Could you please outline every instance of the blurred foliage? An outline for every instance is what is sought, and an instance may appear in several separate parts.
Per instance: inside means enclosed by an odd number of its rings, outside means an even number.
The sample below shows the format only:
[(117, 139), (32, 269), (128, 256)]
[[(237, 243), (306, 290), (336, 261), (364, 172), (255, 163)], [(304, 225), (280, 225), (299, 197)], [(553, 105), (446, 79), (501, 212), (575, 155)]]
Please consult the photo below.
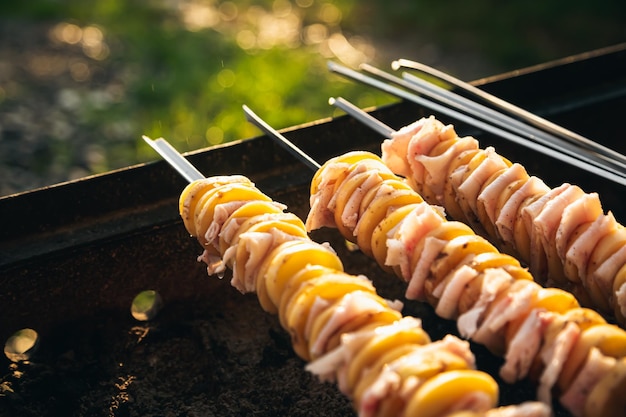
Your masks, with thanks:
[[(106, 0), (87, 2), (80, 0), (33, 0), (0, 3), (0, 15), (4, 21), (46, 24), (60, 33), (68, 29), (81, 30), (88, 68), (74, 67), (74, 84), (65, 84), (59, 96), (64, 109), (71, 108), (72, 123), (90, 134), (77, 137), (84, 143), (80, 146), (51, 129), (40, 134), (46, 135), (48, 152), (32, 160), (30, 169), (44, 176), (53, 157), (56, 169), (69, 171), (79, 158), (87, 173), (95, 173), (157, 158), (140, 139), (141, 135), (166, 138), (182, 152), (261, 134), (256, 128), (245, 121), (240, 107), (245, 103), (277, 129), (337, 114), (326, 102), (329, 96), (344, 96), (361, 107), (383, 105), (395, 99), (328, 73), (326, 66), (327, 59), (349, 61), (386, 59), (391, 51), (374, 51), (368, 41), (378, 39), (386, 45), (421, 45), (436, 40), (441, 49), (470, 50), (482, 55), (500, 69), (512, 69), (607, 45), (625, 37), (626, 7), (621, 0), (587, 1), (577, 0), (542, 2), (475, 0), (471, 2), (428, 0), (367, 1), (345, 0), (242, 0), (237, 2), (204, 0)], [(101, 33), (100, 45), (86, 45), (84, 37), (88, 28)], [(19, 102), (20, 96), (6, 96), (0, 106)], [(340, 42), (334, 51), (328, 46), (331, 39)], [(28, 87), (19, 90), (26, 95)]]
[[(326, 103), (329, 96), (345, 94), (361, 106), (381, 105), (394, 99), (374, 91), (365, 91), (354, 84), (329, 74), (325, 67), (327, 58), (319, 53), (317, 45), (306, 45), (300, 40), (280, 39), (285, 33), (277, 33), (275, 43), (258, 47), (242, 48), (236, 37), (243, 31), (249, 33), (265, 29), (249, 24), (252, 18), (267, 19), (269, 26), (284, 18), (293, 26), (300, 27), (293, 17), (304, 15), (312, 22), (325, 22), (329, 33), (336, 30), (339, 20), (328, 22), (314, 16), (323, 12), (323, 5), (302, 7), (286, 2), (256, 1), (224, 2), (230, 9), (220, 9), (220, 4), (212, 2), (163, 2), (136, 0), (109, 0), (96, 2), (44, 0), (3, 3), (0, 8), (3, 19), (61, 23), (79, 30), (95, 27), (102, 31), (107, 52), (103, 59), (90, 60), (91, 73), (100, 75), (71, 89), (79, 102), (75, 122), (89, 129), (91, 149), (105, 154), (89, 166), (90, 172), (100, 172), (157, 157), (140, 139), (142, 134), (154, 137), (164, 136), (182, 152), (229, 141), (260, 135), (260, 130), (245, 121), (241, 107), (245, 103), (273, 126), (281, 128), (333, 115), (334, 109)], [(199, 6), (188, 12), (193, 20), (194, 13), (217, 12), (219, 21), (211, 26), (189, 28), (181, 11), (186, 4)], [(69, 154), (67, 164), (71, 165), (71, 145), (59, 140), (54, 147), (56, 163)], [(338, 16), (351, 10), (351, 1), (345, 1), (333, 8)], [(103, 102), (93, 102), (95, 90), (106, 92)], [(244, 15), (250, 8), (255, 14)], [(113, 90), (116, 98), (108, 97)]]

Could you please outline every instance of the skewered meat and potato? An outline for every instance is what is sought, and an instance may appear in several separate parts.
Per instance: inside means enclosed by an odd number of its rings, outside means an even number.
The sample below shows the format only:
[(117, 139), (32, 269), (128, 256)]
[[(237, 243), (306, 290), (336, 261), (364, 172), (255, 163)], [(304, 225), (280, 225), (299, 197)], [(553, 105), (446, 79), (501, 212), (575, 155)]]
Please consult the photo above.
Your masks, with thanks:
[(621, 325), (626, 324), (626, 229), (609, 213), (604, 213), (597, 193), (586, 193), (578, 187), (567, 183), (551, 189), (541, 179), (529, 175), (521, 164), (513, 163), (496, 153), (492, 146), (482, 150), (474, 137), (458, 137), (452, 125), (445, 125), (432, 116), (417, 121), (399, 130), (382, 143), (382, 158), (394, 173), (404, 176), (409, 184), (430, 203), (441, 205), (453, 219), (465, 222), (501, 246), (503, 251), (514, 254), (528, 264), (533, 275), (547, 285), (563, 288), (575, 294), (583, 305), (595, 308), (608, 316), (614, 316)]
[(626, 331), (616, 325), (608, 324), (603, 317), (591, 309), (581, 308), (573, 295), (561, 289), (543, 287), (534, 281), (532, 275), (512, 256), (499, 252), (487, 239), (477, 235), (464, 223), (446, 220), (443, 211), (427, 203), (375, 155), (367, 152), (352, 152), (329, 160), (316, 172), (311, 185), (311, 210), (306, 222), (308, 231), (324, 227), (337, 227), (345, 238), (357, 244), (363, 252), (375, 258), (380, 265), (394, 272), (407, 283), (406, 297), (429, 302), (441, 317), (456, 320), (461, 335), (484, 345), (494, 353), (505, 357), (500, 373), (504, 381), (511, 382), (528, 377), (538, 382), (538, 398), (549, 405), (553, 394), (557, 395), (564, 406), (575, 416), (593, 416), (597, 407), (613, 410), (611, 415), (624, 415), (626, 404), (621, 388), (625, 382)]
[(290, 333), (295, 353), (310, 363), (307, 368), (324, 380), (337, 381), (342, 391), (353, 399), (360, 416), (418, 415), (423, 416), (548, 416), (551, 410), (544, 404), (531, 402), (518, 406), (495, 408), (498, 398), (498, 386), (491, 376), (475, 369), (474, 357), (467, 342), (451, 335), (433, 343), (422, 327), (419, 319), (401, 316), (402, 303), (381, 298), (367, 277), (345, 274), (340, 258), (328, 245), (315, 243), (308, 238), (304, 223), (294, 215), (284, 212), (285, 206), (274, 202), (255, 187), (247, 178), (240, 176), (222, 176), (192, 182), (181, 194), (179, 207), (186, 229), (197, 239), (205, 250), (199, 259), (207, 263), (208, 274), (222, 274), (227, 266), (233, 271), (231, 284), (244, 293), (255, 292), (263, 309), (268, 312), (278, 313), (281, 325)]

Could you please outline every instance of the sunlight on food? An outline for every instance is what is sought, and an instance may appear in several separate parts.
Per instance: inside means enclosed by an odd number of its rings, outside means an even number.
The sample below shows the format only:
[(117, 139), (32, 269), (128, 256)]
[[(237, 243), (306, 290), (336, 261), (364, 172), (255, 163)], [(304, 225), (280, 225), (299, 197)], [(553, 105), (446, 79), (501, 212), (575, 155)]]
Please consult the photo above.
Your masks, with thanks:
[(13, 362), (29, 361), (35, 352), (38, 346), (39, 340), (39, 335), (34, 329), (25, 328), (14, 333), (7, 341), (4, 348), (4, 352), (7, 358)]

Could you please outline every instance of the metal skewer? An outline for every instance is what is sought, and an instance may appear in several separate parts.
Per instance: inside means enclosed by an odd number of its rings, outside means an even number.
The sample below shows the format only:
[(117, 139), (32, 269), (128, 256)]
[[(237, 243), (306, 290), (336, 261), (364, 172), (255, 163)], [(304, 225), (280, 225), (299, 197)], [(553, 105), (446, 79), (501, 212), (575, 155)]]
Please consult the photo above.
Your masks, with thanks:
[(168, 142), (165, 139), (161, 138), (154, 140), (144, 135), (142, 137), (146, 143), (147, 143), (166, 161), (189, 182), (205, 178), (203, 174), (201, 173), (185, 158)]
[(415, 77), (412, 82), (396, 77), (364, 63), (361, 67), (364, 71), (418, 93), (429, 96), (441, 104), (480, 119), (487, 123), (515, 134), (558, 151), (566, 153), (575, 158), (584, 157), (586, 161), (599, 167), (626, 178), (626, 164), (612, 159), (589, 150), (542, 131), (496, 111)]
[(368, 127), (385, 137), (389, 137), (396, 132), (395, 130), (348, 101), (341, 97), (336, 98), (332, 97), (329, 100), (329, 104), (339, 108)]
[(243, 105), (244, 112), (248, 121), (252, 123), (258, 127), (271, 138), (277, 141), (278, 144), (315, 171), (319, 169), (322, 166), (314, 160), (291, 142), (276, 130), (269, 125), (257, 115), (247, 106)]
[(586, 152), (589, 159), (599, 166), (613, 172), (618, 175), (626, 176), (626, 158), (622, 155), (616, 158), (582, 147), (580, 143), (566, 140), (537, 128), (505, 114), (483, 105), (409, 74), (404, 74), (403, 80), (364, 63), (361, 68), (365, 71), (421, 94), (427, 95), (438, 102), (450, 107), (471, 115), (484, 121), (550, 147), (561, 150), (565, 150), (571, 155), (575, 156)]
[(618, 173), (626, 173), (626, 156), (620, 154), (610, 149), (598, 144), (592, 148), (583, 143), (559, 136), (523, 122), (506, 114), (475, 102), (453, 92), (430, 83), (411, 74), (404, 73), (403, 78), (416, 86), (416, 88), (423, 89), (433, 95), (433, 97), (438, 96), (452, 101), (471, 110), (477, 117), (481, 117), (488, 121), (497, 121), (500, 127), (508, 129), (516, 133), (527, 136), (531, 139), (538, 138), (546, 143), (553, 142), (559, 147), (566, 146), (571, 149), (583, 149), (589, 152), (600, 160), (613, 166)]
[(380, 90), (430, 109), (472, 126), (543, 154), (617, 183), (626, 186), (626, 176), (615, 172), (614, 169), (607, 169), (599, 165), (585, 154), (573, 154), (564, 153), (562, 149), (556, 149), (530, 140), (485, 122), (469, 116), (456, 110), (397, 87), (388, 84), (379, 80), (333, 62), (329, 61), (328, 66), (329, 70), (351, 79), (376, 88)]
[(536, 127), (600, 154), (617, 161), (626, 162), (626, 156), (614, 150), (604, 146), (583, 136), (551, 122), (537, 115), (527, 111), (511, 103), (490, 94), (474, 86), (448, 74), (421, 63), (404, 59), (400, 59), (392, 62), (391, 66), (395, 70), (402, 68), (412, 69), (437, 78), (445, 82), (471, 94), (510, 114), (514, 115), (522, 119)]

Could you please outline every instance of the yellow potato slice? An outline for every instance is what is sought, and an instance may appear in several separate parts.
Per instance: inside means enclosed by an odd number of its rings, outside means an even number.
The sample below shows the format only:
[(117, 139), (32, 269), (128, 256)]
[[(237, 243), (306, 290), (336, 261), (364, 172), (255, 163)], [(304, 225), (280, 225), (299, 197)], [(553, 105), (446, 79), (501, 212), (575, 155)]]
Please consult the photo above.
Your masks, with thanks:
[(194, 215), (196, 206), (200, 198), (212, 189), (224, 185), (236, 182), (251, 185), (253, 183), (247, 178), (240, 175), (233, 175), (229, 176), (216, 176), (204, 179), (194, 181), (186, 186), (179, 197), (179, 212), (183, 220), (185, 226), (191, 235), (195, 237), (195, 230)]
[[(272, 202), (264, 201), (250, 201), (245, 204), (233, 212), (225, 222), (222, 229), (226, 229), (229, 223), (233, 221), (239, 221), (243, 223), (240, 226), (244, 231), (246, 227), (242, 228), (244, 222), (251, 218), (255, 218), (259, 219), (262, 217), (256, 217), (266, 214), (284, 214), (285, 218), (290, 217), (295, 217), (295, 220), (288, 220), (295, 224), (299, 223), (303, 224), (301, 220), (295, 216), (288, 213), (283, 213), (283, 210), (278, 206)], [(232, 240), (228, 241), (225, 240), (225, 236), (221, 233), (219, 239), (219, 249), (222, 254), (236, 241), (235, 237), (239, 235), (239, 229), (233, 236)]]
[(611, 301), (614, 307), (614, 314), (617, 322), (624, 326), (626, 325), (626, 318), (623, 307), (617, 298), (616, 293), (621, 290), (622, 286), (626, 283), (626, 265), (623, 265), (618, 271), (615, 277), (613, 288), (613, 292), (612, 296)]
[(366, 343), (354, 357), (348, 368), (347, 383), (349, 387), (355, 387), (356, 383), (362, 376), (363, 371), (368, 369), (373, 366), (378, 359), (393, 347), (408, 344), (424, 345), (431, 341), (427, 333), (420, 327), (401, 328), (398, 332), (387, 332), (376, 336)]
[(419, 203), (414, 203), (400, 207), (392, 212), (387, 216), (377, 225), (372, 234), (371, 244), (373, 256), (379, 265), (388, 272), (393, 272), (393, 269), (385, 264), (385, 262), (387, 255), (387, 241), (390, 237), (390, 231), (395, 227), (411, 212), (416, 208)]
[(372, 314), (364, 314), (351, 320), (340, 327), (336, 333), (329, 338), (327, 346), (331, 349), (340, 345), (342, 336), (356, 331), (365, 331), (375, 329), (381, 326), (389, 325), (402, 318), (402, 314), (392, 308), (388, 308)]
[(480, 393), (486, 395), (490, 401), (489, 408), (474, 411), (485, 411), (496, 406), (499, 394), (498, 384), (489, 374), (474, 370), (453, 370), (441, 373), (426, 381), (417, 391), (409, 401), (405, 410), (405, 415), (411, 415), (423, 417), (439, 417), (445, 415), (447, 410), (469, 393)]
[(623, 417), (626, 413), (626, 359), (620, 359), (617, 363), (593, 388), (587, 397), (584, 408), (584, 417), (594, 417), (598, 416), (607, 417)]
[(414, 271), (420, 258), (420, 256), (424, 249), (426, 238), (433, 237), (445, 241), (450, 241), (457, 236), (470, 235), (475, 235), (474, 231), (464, 223), (457, 221), (445, 221), (445, 218), (441, 225), (440, 225), (430, 232), (426, 234), (414, 248), (410, 264), (410, 270)]
[(393, 191), (382, 195), (377, 194), (376, 198), (369, 205), (359, 220), (356, 232), (357, 236), (357, 243), (361, 251), (369, 256), (373, 256), (371, 248), (372, 235), (375, 228), (387, 215), (391, 209), (410, 204), (419, 203), (424, 200), (407, 185), (400, 181), (395, 181), (393, 187)]
[(354, 276), (343, 273), (337, 273), (316, 277), (304, 282), (294, 294), (285, 309), (285, 320), (287, 325), (287, 329), (291, 336), (294, 349), (299, 356), (306, 360), (310, 360), (310, 356), (308, 352), (308, 345), (305, 335), (305, 330), (306, 324), (309, 319), (310, 310), (313, 304), (318, 297), (327, 301), (331, 302), (352, 291), (363, 291), (375, 293), (375, 289), (370, 281), (362, 277)]
[(364, 151), (353, 151), (330, 159), (323, 164), (321, 168), (316, 171), (311, 182), (310, 193), (312, 196), (318, 192), (322, 174), (330, 165), (338, 163), (345, 163), (350, 165), (354, 164), (360, 160), (368, 158), (375, 159), (382, 161), (379, 157), (372, 153)]
[(583, 307), (570, 310), (563, 313), (563, 317), (565, 320), (575, 322), (579, 327), (583, 331), (590, 327), (600, 324), (606, 324), (604, 317), (594, 310), (587, 308)]
[(272, 201), (270, 198), (257, 189), (245, 184), (237, 183), (233, 184), (229, 184), (218, 187), (204, 194), (206, 198), (200, 201), (196, 210), (195, 225), (198, 240), (205, 247), (208, 243), (204, 235), (209, 228), (213, 219), (214, 210), (217, 205), (229, 202), (254, 200), (265, 201)]
[(476, 255), (469, 265), (478, 272), (483, 272), (488, 269), (493, 268), (500, 268), (504, 270), (516, 280), (535, 280), (526, 267), (521, 266), (520, 262), (517, 259), (510, 255), (499, 252), (485, 252)]
[[(564, 272), (568, 279), (571, 283), (580, 284), (581, 282), (580, 274), (578, 268), (574, 263), (567, 259), (563, 259), (563, 266)], [(580, 236), (583, 233), (592, 225), (592, 222), (588, 222), (580, 225), (572, 232), (565, 246), (565, 253), (571, 246)]]
[(613, 310), (609, 303), (609, 298), (612, 294), (605, 291), (601, 288), (596, 280), (591, 277), (587, 277), (587, 278), (583, 283), (583, 285), (590, 298), (592, 303), (591, 305), (598, 311), (603, 314), (608, 315), (612, 314)]
[[(469, 200), (464, 194), (458, 192), (458, 187), (454, 191), (456, 194), (456, 200), (464, 215), (464, 222), (466, 222), (475, 230), (482, 231), (482, 226), (477, 215), (470, 205), (474, 202)], [(463, 171), (461, 179), (457, 185), (460, 186), (471, 175), (475, 168), (483, 162), (487, 156), (487, 152), (483, 149), (479, 149), (472, 157), (462, 169)]]
[(483, 237), (472, 234), (456, 236), (446, 244), (440, 254), (430, 267), (430, 273), (426, 283), (426, 289), (432, 291), (454, 270), (458, 268), (463, 260), (470, 262), (473, 255), (492, 252), (497, 254), (497, 249)]
[(626, 228), (620, 225), (616, 229), (601, 238), (591, 252), (583, 280), (583, 283), (586, 288), (589, 286), (589, 281), (596, 269), (602, 265), (606, 259), (607, 259), (618, 250), (626, 244)]
[(287, 308), (293, 297), (305, 282), (323, 275), (327, 275), (339, 273), (340, 271), (320, 265), (307, 265), (293, 276), (290, 279), (285, 286), (279, 307), (279, 311), (278, 312), (281, 325), (286, 331), (288, 327), (286, 318), (287, 316)]
[[(309, 353), (312, 359), (315, 359), (324, 353), (334, 348), (333, 343), (327, 343), (323, 352), (313, 353), (313, 347), (320, 335), (323, 329), (336, 312), (341, 298), (338, 298), (334, 303), (327, 308), (320, 314), (312, 320), (309, 333), (305, 335), (308, 341)], [(373, 315), (362, 314), (353, 318), (342, 326), (337, 329), (337, 333), (343, 333), (352, 330), (357, 330), (368, 322)], [(374, 301), (384, 310), (389, 312), (388, 316), (394, 317), (394, 321), (398, 320), (402, 317), (400, 313), (390, 308), (385, 299), (374, 293), (366, 292), (363, 295)], [(338, 338), (334, 338), (334, 342), (339, 342)]]
[(615, 325), (603, 323), (588, 327), (582, 331), (580, 336), (569, 355), (564, 365), (558, 380), (558, 385), (562, 392), (566, 392), (568, 388), (575, 378), (593, 347), (597, 348), (603, 354), (618, 359), (620, 359), (626, 356), (626, 331)]
[(264, 272), (264, 276), (267, 292), (269, 297), (275, 305), (279, 305), (285, 287), (289, 280), (308, 265), (319, 265), (334, 269), (338, 271), (343, 271), (343, 264), (335, 252), (327, 247), (309, 240), (298, 240), (284, 243), (273, 250), (268, 256), (269, 265)]
[(533, 308), (540, 308), (549, 311), (562, 314), (566, 312), (580, 307), (578, 300), (570, 293), (564, 290), (557, 288), (539, 288), (536, 298), (533, 304)]
[[(383, 176), (367, 171), (354, 176), (338, 185), (335, 190), (336, 198), (336, 205), (333, 213), (336, 227), (345, 238), (354, 243), (356, 242), (356, 238), (353, 233), (354, 232), (353, 227), (344, 224), (343, 217), (349, 201), (352, 196), (363, 184), (367, 179), (373, 175), (377, 175), (378, 180), (379, 183), (383, 181)], [(360, 214), (358, 208), (353, 208), (354, 214), (358, 216)], [(377, 189), (376, 184), (371, 189)]]
[(531, 254), (530, 243), (530, 232), (527, 228), (522, 215), (522, 210), (527, 206), (531, 204), (542, 196), (540, 195), (534, 195), (523, 200), (518, 208), (513, 228), (514, 244), (515, 250), (521, 259), (527, 263), (530, 261)]
[[(430, 351), (420, 356), (420, 361), (410, 360), (406, 361), (402, 360), (419, 350), (422, 346), (415, 344), (402, 345), (410, 347), (401, 355), (394, 354), (401, 349), (395, 348), (390, 349), (394, 355), (384, 355), (365, 371), (363, 376), (358, 380), (354, 392), (355, 402), (358, 404), (366, 390), (374, 383), (382, 371), (392, 367), (394, 372), (400, 379), (400, 385), (411, 378), (423, 381), (442, 373), (454, 370), (465, 370), (470, 369), (467, 361), (460, 356), (446, 350)], [(400, 396), (396, 391), (401, 391), (401, 388), (392, 393), (392, 396)]]
[[(476, 215), (483, 229), (489, 237), (495, 241), (495, 240), (499, 238), (494, 222), (492, 222), (487, 213), (485, 206), (484, 201), (479, 198), (476, 203)], [(484, 190), (484, 189), (499, 177), (502, 173), (506, 171), (506, 168), (502, 168), (491, 175), (483, 184), (478, 194), (479, 197)]]
[(456, 191), (455, 186), (451, 180), (451, 175), (456, 171), (460, 169), (465, 169), (465, 165), (477, 154), (481, 151), (478, 149), (471, 149), (463, 152), (453, 159), (446, 174), (446, 181), (444, 189), (444, 200), (443, 204), (448, 214), (452, 219), (463, 222), (468, 222), (466, 215), (459, 201), (459, 197)]
[[(263, 221), (253, 225), (246, 231), (251, 232), (267, 232), (271, 229), (275, 229), (279, 230), (295, 239), (308, 239), (308, 235), (301, 224), (294, 224), (276, 219)], [(272, 303), (267, 294), (264, 283), (259, 277), (262, 277), (262, 268), (267, 258), (267, 254), (265, 260), (261, 262), (258, 269), (252, 272), (256, 274), (255, 280), (256, 286), (257, 296), (262, 307), (266, 311), (270, 313), (277, 313), (277, 307)], [(240, 277), (246, 277), (246, 265), (250, 257), (250, 253), (246, 245), (238, 244), (236, 248), (236, 252), (232, 267), (233, 273)]]

